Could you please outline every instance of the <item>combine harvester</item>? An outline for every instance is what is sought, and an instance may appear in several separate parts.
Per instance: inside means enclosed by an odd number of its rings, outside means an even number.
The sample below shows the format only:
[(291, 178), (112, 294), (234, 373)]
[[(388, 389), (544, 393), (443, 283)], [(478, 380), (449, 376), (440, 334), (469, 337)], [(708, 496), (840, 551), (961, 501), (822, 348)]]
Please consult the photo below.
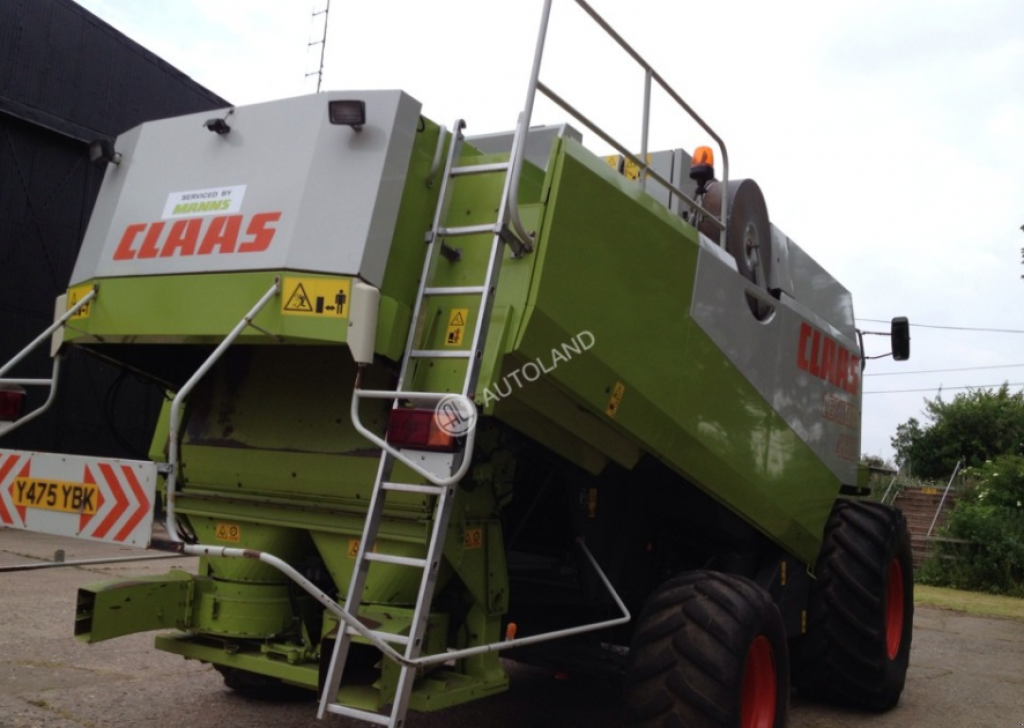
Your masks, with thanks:
[[(401, 91), (334, 92), (147, 123), (91, 150), (106, 174), (73, 276), (53, 325), (25, 349), (52, 342), (54, 373), (48, 380), (10, 378), (24, 351), (0, 370), (6, 432), (42, 412), (21, 413), (25, 385), (56, 388), (61, 357), (74, 347), (162, 385), (168, 394), (147, 462), (0, 450), (1, 525), (199, 555), (199, 571), (95, 584), (79, 591), (74, 634), (87, 643), (157, 629), (156, 648), (211, 664), (242, 693), (319, 693), (319, 711), (398, 728), (413, 711), (434, 711), (504, 691), (509, 682), (500, 657), (576, 671), (588, 667), (623, 674), (631, 713), (639, 726), (778, 728), (786, 723), (791, 683), (808, 696), (880, 710), (897, 704), (908, 667), (913, 610), (911, 553), (904, 518), (891, 507), (841, 498), (866, 493), (859, 455), (863, 348), (849, 292), (771, 222), (757, 184), (730, 179), (724, 143), (584, 1), (576, 0), (646, 71), (643, 148), (631, 153), (540, 80), (548, 0), (523, 114), (514, 133), (465, 138), (461, 119), (449, 130), (420, 115), (420, 104)], [(716, 141), (722, 179), (715, 180), (711, 150), (651, 152), (646, 148), (651, 85), (657, 84)], [(590, 153), (572, 126), (529, 128), (538, 90), (621, 154), (608, 160)], [(905, 359), (909, 349), (906, 319), (895, 319), (892, 354)], [(154, 525), (155, 501), (167, 518)]]

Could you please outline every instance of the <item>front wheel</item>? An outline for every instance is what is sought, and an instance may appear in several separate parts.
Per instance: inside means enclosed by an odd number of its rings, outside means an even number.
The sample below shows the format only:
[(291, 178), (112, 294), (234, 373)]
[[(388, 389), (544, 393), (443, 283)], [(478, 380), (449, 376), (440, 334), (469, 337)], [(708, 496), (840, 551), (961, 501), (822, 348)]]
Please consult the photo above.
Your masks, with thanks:
[(882, 711), (896, 705), (904, 687), (911, 647), (913, 611), (913, 569), (911, 545), (904, 515), (895, 508), (872, 502), (838, 501), (827, 525), (823, 549), (816, 570), (817, 579), (810, 597), (807, 632), (792, 643), (793, 684), (810, 698)]
[(715, 572), (695, 571), (671, 579), (656, 590), (643, 609), (632, 642), (626, 688), (626, 697), (633, 725), (644, 728), (784, 728), (788, 716), (789, 672), (787, 644), (779, 610), (765, 591), (745, 578)]

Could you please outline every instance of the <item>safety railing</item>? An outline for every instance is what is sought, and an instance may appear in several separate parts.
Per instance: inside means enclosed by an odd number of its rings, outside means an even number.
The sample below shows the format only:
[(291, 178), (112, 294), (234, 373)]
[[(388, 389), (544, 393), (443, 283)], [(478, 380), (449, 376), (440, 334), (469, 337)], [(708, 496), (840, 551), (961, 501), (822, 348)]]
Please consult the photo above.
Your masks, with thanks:
[(4, 423), (0, 430), (0, 436), (6, 435), (40, 416), (47, 411), (55, 400), (60, 370), (60, 357), (57, 353), (58, 342), (53, 343), (51, 352), (53, 363), (50, 378), (5, 378), (4, 376), (41, 344), (47, 340), (52, 339), (55, 333), (66, 326), (67, 322), (87, 306), (98, 294), (98, 288), (95, 287), (85, 295), (4, 365), (0, 370), (0, 386), (26, 386), (49, 387), (49, 393), (43, 404), (11, 423)]
[(949, 492), (953, 484), (958, 473), (961, 469), (963, 465), (963, 460), (959, 460), (956, 465), (954, 470), (944, 491), (941, 499), (925, 537), (930, 539), (933, 530), (937, 522)]
[[(475, 403), (467, 396), (455, 394), (413, 391), (379, 390), (361, 389), (358, 381), (353, 393), (350, 412), (354, 427), (364, 437), (418, 474), (438, 486), (444, 487), (458, 483), (464, 477), (471, 463), (476, 434)], [(393, 404), (400, 400), (408, 400), (421, 405), (427, 404), (435, 406), (435, 418), (439, 415), (436, 408), (442, 401), (448, 401), (462, 413), (474, 413), (473, 419), (461, 434), (465, 439), (462, 449), (463, 457), (457, 469), (450, 474), (441, 475), (428, 468), (424, 467), (400, 449), (393, 446), (362, 423), (359, 412), (360, 402), (364, 399), (392, 400)]]
[(181, 408), (192, 390), (243, 332), (247, 327), (252, 327), (269, 336), (275, 335), (255, 324), (254, 319), (270, 300), (280, 294), (281, 286), (280, 276), (275, 276), (273, 284), (216, 348), (183, 386), (178, 391), (172, 401), (169, 414), (168, 461), (165, 469), (166, 481), (166, 500), (165, 504), (166, 526), (171, 542), (182, 542), (178, 530), (176, 503), (178, 473), (180, 468), (180, 455), (179, 432), (181, 424)]
[(904, 464), (901, 463), (882, 496), (880, 502), (886, 505), (891, 505), (902, 490), (902, 486), (897, 486), (901, 475), (902, 469)]
[[(716, 216), (681, 189), (654, 170), (647, 161), (651, 111), (651, 93), (654, 82), (715, 141), (721, 152), (723, 189), (727, 188), (729, 173), (728, 153), (724, 141), (681, 97), (649, 63), (630, 45), (584, 0), (573, 1), (644, 70), (645, 74), (640, 155), (636, 155), (578, 110), (568, 101), (543, 82), (540, 77), (553, 0), (545, 0), (529, 85), (523, 111), (520, 115), (516, 132), (519, 138), (525, 141), (530, 126), (537, 92), (539, 91), (638, 167), (641, 183), (646, 188), (646, 179), (652, 179), (686, 203), (693, 213), (700, 215), (719, 229), (719, 244), (725, 248), (725, 224), (728, 219), (728, 194), (721, 195), (721, 216)], [(509, 188), (509, 213), (513, 231), (529, 246), (533, 236), (526, 228), (521, 219), (518, 208), (518, 193), (526, 149), (526, 143), (520, 143), (513, 159), (512, 178)]]

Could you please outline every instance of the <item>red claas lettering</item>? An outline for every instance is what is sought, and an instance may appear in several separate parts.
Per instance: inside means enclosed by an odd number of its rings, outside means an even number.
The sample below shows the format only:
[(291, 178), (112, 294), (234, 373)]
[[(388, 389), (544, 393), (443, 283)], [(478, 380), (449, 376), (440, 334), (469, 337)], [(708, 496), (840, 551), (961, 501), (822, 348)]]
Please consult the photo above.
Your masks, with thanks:
[(113, 255), (114, 260), (146, 259), (160, 257), (183, 257), (201, 255), (263, 252), (268, 249), (276, 233), (275, 223), (281, 219), (281, 212), (266, 212), (253, 215), (242, 233), (244, 218), (241, 214), (208, 218), (183, 218), (172, 222), (164, 221), (130, 224), (126, 228)]
[(860, 358), (846, 349), (836, 340), (805, 323), (801, 323), (796, 361), (798, 368), (847, 392), (856, 395), (859, 389), (860, 367)]

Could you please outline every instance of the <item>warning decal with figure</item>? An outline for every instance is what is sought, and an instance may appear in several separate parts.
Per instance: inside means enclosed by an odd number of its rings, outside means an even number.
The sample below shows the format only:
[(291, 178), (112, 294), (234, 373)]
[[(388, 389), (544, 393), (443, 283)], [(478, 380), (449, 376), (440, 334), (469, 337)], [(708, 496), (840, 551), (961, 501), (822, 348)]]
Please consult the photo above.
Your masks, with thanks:
[[(83, 297), (93, 290), (93, 284), (84, 284), (68, 289), (67, 300), (67, 309), (69, 310), (75, 306)], [(90, 301), (71, 317), (74, 320), (88, 318), (93, 301)]]
[(465, 308), (454, 308), (449, 311), (447, 328), (445, 342), (445, 346), (460, 346), (463, 342), (467, 318), (469, 310)]
[(299, 278), (285, 277), (283, 283), (281, 313), (287, 315), (300, 315), (330, 318), (347, 318), (349, 314), (351, 283), (350, 279), (330, 278)]

